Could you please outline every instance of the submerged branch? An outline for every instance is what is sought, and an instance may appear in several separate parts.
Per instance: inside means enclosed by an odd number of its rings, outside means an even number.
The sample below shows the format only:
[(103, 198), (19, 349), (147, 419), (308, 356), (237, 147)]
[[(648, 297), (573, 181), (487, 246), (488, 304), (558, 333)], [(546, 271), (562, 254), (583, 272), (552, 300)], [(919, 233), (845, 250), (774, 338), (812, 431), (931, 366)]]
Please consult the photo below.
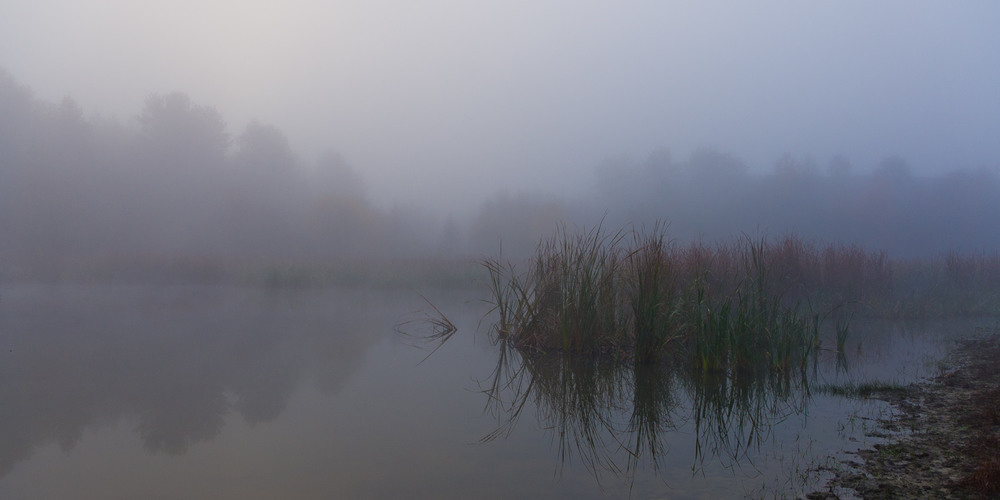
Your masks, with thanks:
[(410, 341), (411, 345), (421, 348), (427, 348), (431, 351), (422, 359), (421, 363), (431, 356), (445, 344), (457, 331), (457, 327), (446, 317), (442, 311), (423, 295), (420, 295), (428, 307), (412, 313), (421, 316), (397, 324), (394, 329), (397, 334)]

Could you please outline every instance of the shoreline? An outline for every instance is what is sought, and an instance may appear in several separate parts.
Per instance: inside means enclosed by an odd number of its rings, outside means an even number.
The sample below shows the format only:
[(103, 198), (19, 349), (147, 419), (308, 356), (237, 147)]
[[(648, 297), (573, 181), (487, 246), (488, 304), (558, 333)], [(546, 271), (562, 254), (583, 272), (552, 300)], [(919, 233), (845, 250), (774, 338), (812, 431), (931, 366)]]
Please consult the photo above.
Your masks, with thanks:
[(852, 457), (841, 461), (840, 467), (826, 469), (834, 475), (822, 491), (811, 492), (806, 498), (813, 500), (837, 500), (842, 498), (885, 499), (960, 499), (995, 498), (1000, 492), (1000, 327), (994, 327), (961, 341), (941, 364), (941, 373), (931, 379), (912, 384), (900, 392), (877, 394), (871, 397), (889, 402), (897, 411), (893, 417), (881, 421), (874, 432), (892, 436), (888, 442), (847, 453)]

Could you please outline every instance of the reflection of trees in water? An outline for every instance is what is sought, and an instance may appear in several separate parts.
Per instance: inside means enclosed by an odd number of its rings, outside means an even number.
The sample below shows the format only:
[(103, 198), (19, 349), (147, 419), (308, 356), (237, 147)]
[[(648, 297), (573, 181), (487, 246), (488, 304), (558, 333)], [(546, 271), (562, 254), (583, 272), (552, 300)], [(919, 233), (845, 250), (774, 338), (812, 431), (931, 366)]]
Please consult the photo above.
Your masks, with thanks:
[(368, 308), (347, 296), (307, 294), (291, 299), (258, 291), (217, 288), (173, 288), (86, 287), (51, 290), (22, 298), (6, 291), (0, 314), (0, 345), (5, 347), (0, 363), (0, 477), (38, 446), (55, 440), (65, 451), (73, 447), (87, 429), (134, 417), (136, 431), (149, 451), (177, 454), (185, 452), (192, 444), (211, 439), (222, 430), (226, 417), (234, 411), (250, 424), (274, 420), (285, 408), (292, 393), (306, 375), (316, 379), (321, 387), (336, 389), (353, 370), (366, 349), (378, 339), (369, 333), (373, 323)]
[(195, 374), (181, 375), (185, 380), (180, 382), (174, 381), (158, 386), (145, 387), (140, 398), (132, 401), (132, 410), (138, 414), (138, 422), (136, 430), (142, 438), (144, 445), (149, 451), (179, 454), (186, 452), (189, 446), (195, 443), (208, 440), (217, 435), (223, 426), (225, 417), (230, 411), (226, 400), (224, 386), (218, 378), (205, 380)]
[(524, 355), (501, 340), (496, 368), (483, 389), (488, 398), (488, 410), (498, 418), (498, 428), (482, 440), (488, 441), (509, 436), (526, 408), (533, 407), (542, 426), (551, 433), (562, 465), (576, 457), (600, 480), (602, 473), (609, 472), (630, 481), (638, 469), (651, 466), (657, 473), (669, 451), (669, 437), (682, 426), (693, 426), (695, 443), (694, 471), (700, 470), (706, 460), (718, 460), (726, 467), (747, 465), (753, 451), (766, 441), (772, 426), (790, 415), (804, 411), (808, 393), (805, 389), (806, 373), (746, 372), (711, 372), (693, 371), (678, 363), (627, 363), (602, 357), (557, 353)]

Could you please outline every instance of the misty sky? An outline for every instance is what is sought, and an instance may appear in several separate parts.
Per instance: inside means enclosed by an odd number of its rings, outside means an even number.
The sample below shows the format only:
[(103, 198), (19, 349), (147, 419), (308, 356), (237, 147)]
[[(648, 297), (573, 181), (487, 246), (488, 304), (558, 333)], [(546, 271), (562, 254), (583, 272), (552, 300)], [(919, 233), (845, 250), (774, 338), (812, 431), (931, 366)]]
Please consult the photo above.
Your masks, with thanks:
[(917, 173), (1000, 164), (1000, 29), (1000, 2), (783, 2), (371, 1), (263, 1), (3, 0), (0, 10), (0, 65), (41, 99), (56, 101), (71, 95), (86, 112), (132, 119), (152, 92), (183, 91), (197, 103), (218, 108), (236, 136), (251, 119), (279, 127), (306, 162), (326, 150), (338, 151), (364, 176), (376, 199), (466, 205), (501, 189), (532, 189), (556, 194), (578, 192), (593, 182), (592, 171), (605, 158), (626, 155), (639, 159), (663, 146), (682, 160), (696, 147), (715, 146), (745, 160), (756, 170), (767, 170), (783, 152), (812, 157), (821, 167), (835, 154), (844, 154), (863, 172), (888, 155), (902, 155)]

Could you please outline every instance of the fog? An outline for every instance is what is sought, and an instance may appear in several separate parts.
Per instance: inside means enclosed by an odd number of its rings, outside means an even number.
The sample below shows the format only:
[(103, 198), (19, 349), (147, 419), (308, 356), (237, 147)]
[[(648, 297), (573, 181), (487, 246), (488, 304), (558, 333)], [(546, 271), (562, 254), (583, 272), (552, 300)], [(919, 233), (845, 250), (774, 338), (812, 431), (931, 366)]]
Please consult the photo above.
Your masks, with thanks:
[(141, 262), (177, 258), (276, 261), (396, 258), (424, 255), (467, 256), (487, 252), (525, 253), (557, 224), (650, 224), (662, 218), (678, 240), (725, 238), (743, 231), (788, 232), (889, 250), (896, 257), (927, 256), (949, 251), (993, 252), (998, 248), (995, 214), (1000, 213), (999, 71), (995, 24), (1000, 8), (992, 3), (866, 2), (790, 3), (643, 2), (584, 5), (566, 2), (237, 2), (17, 1), (5, 2), (0, 20), (0, 254), (6, 272), (34, 273), (92, 265), (110, 259)]

